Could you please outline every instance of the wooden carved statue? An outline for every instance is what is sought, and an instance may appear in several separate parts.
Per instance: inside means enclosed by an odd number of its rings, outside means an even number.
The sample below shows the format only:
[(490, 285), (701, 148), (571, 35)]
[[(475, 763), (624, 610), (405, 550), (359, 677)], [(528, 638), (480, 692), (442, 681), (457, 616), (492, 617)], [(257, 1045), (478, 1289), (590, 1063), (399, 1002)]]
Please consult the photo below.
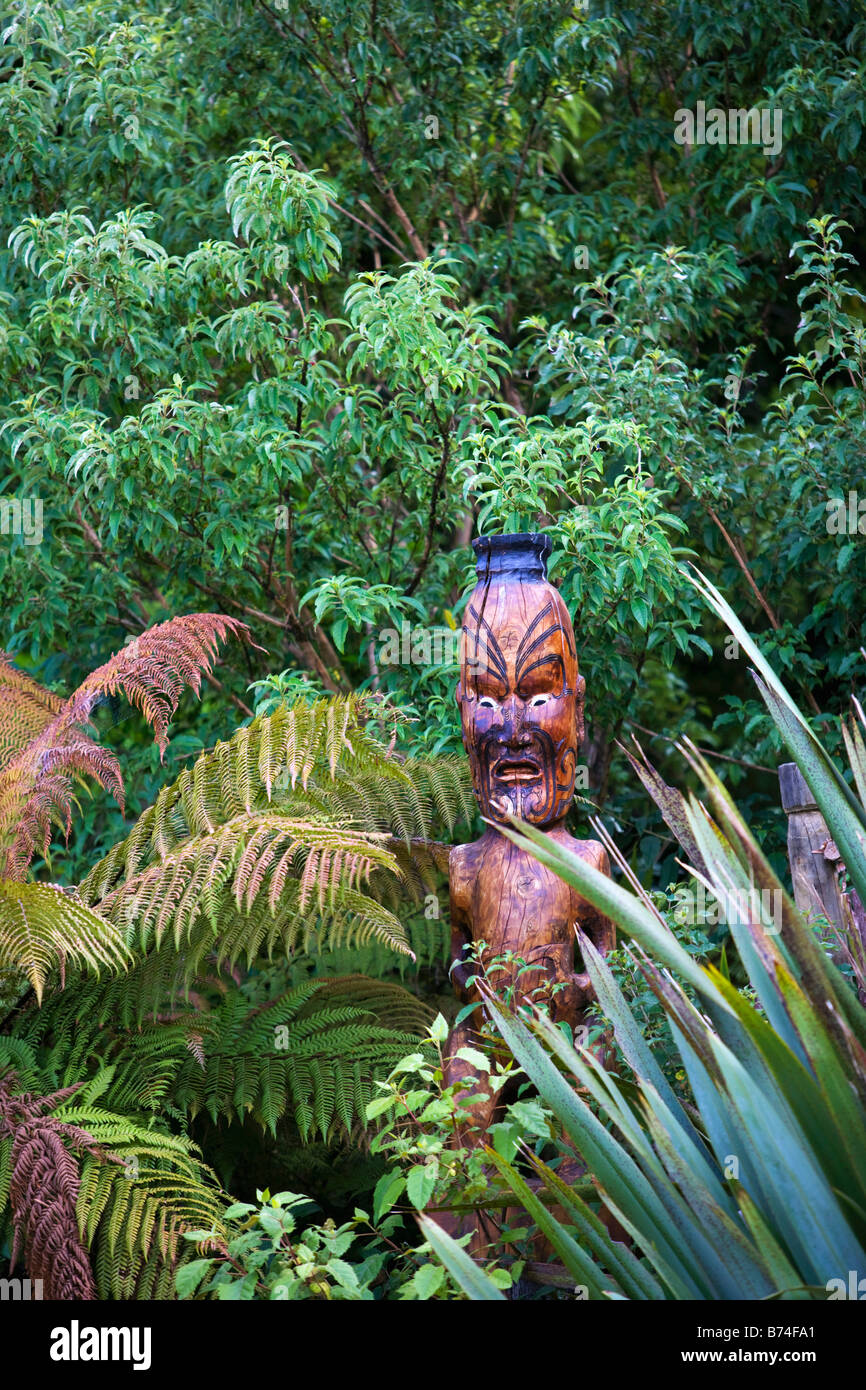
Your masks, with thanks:
[[(579, 751), (584, 735), (584, 678), (579, 675), (573, 626), (561, 596), (547, 580), (546, 563), (552, 544), (544, 534), (511, 534), (475, 540), (478, 579), (465, 611), (456, 697), (477, 800), (488, 825), (478, 841), (451, 849), (449, 867), (453, 982), (463, 1004), (479, 999), (469, 979), (480, 972), (477, 963), (464, 959), (468, 944), (486, 942), (488, 957), (511, 953), (532, 968), (513, 979), (519, 997), (528, 997), (540, 984), (559, 985), (549, 1004), (552, 1017), (578, 1027), (593, 996), (591, 983), (576, 957), (576, 923), (602, 953), (614, 946), (614, 925), (555, 874), (503, 836), (498, 827), (512, 814), (538, 827), (602, 871), (610, 873), (607, 853), (599, 842), (573, 839), (564, 826), (572, 802)], [(462, 1045), (477, 1046), (472, 1015), (452, 1030), (448, 1048), (448, 1083), (474, 1075), (470, 1064), (454, 1055)], [(483, 1133), (505, 1100), (502, 1093), (472, 1107), (472, 1121)], [(494, 977), (497, 990), (509, 981), (508, 968)]]

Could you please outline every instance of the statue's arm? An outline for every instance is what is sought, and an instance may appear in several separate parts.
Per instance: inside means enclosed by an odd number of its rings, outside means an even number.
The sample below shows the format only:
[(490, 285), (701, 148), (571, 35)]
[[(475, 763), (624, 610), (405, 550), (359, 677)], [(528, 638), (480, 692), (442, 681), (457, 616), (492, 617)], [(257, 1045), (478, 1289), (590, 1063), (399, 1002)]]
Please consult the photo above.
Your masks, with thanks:
[[(616, 930), (614, 922), (597, 908), (587, 903), (580, 915), (581, 930), (588, 936), (599, 953), (606, 954), (616, 947)], [(590, 861), (594, 867), (611, 878), (611, 872), (609, 856), (603, 845), (593, 841), (594, 856)]]
[(450, 975), (455, 992), (461, 1003), (465, 1004), (477, 997), (469, 988), (468, 981), (471, 976), (478, 973), (477, 964), (464, 960), (464, 949), (472, 940), (471, 920), (469, 910), (470, 897), (465, 860), (465, 847), (461, 846), (452, 850), (449, 863), (449, 909), (451, 930), (450, 951), (452, 964)]
[[(616, 929), (613, 921), (593, 905), (581, 898), (577, 914), (577, 919), (580, 930), (592, 943), (600, 954), (604, 955), (614, 948), (616, 943)], [(607, 876), (611, 876), (609, 855), (599, 842), (588, 842), (584, 849), (590, 851), (586, 856), (589, 863)], [(572, 977), (574, 989), (583, 1007), (595, 999), (595, 991), (587, 971), (576, 971)]]

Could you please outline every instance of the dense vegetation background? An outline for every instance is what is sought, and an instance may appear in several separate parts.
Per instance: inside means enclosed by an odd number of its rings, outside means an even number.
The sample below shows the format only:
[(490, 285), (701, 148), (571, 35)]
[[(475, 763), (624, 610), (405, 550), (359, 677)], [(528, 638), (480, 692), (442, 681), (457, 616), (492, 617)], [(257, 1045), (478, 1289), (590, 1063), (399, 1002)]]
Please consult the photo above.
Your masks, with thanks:
[[(736, 643), (705, 609), (678, 567), (688, 557), (725, 593), (831, 748), (839, 746), (835, 716), (863, 684), (866, 548), (856, 524), (866, 442), (866, 346), (862, 252), (866, 227), (866, 20), (856, 0), (655, 0), (619, 4), (275, 0), (22, 3), (5, 6), (0, 47), (0, 381), (1, 499), (40, 499), (43, 535), (0, 536), (3, 646), (45, 686), (65, 693), (150, 624), (205, 609), (244, 620), (255, 642), (229, 644), (201, 699), (181, 703), (163, 765), (138, 714), (107, 696), (93, 718), (125, 768), (125, 811), (101, 794), (84, 800), (74, 835), (33, 865), (37, 878), (77, 883), (192, 757), (284, 697), (371, 690), (387, 698), (397, 748), (416, 758), (460, 749), (451, 652), (430, 640), (458, 629), (478, 532), (541, 528), (555, 539), (551, 570), (573, 614), (588, 692), (587, 789), (648, 885), (669, 883), (675, 846), (616, 748), (633, 731), (665, 770), (671, 737), (686, 733), (717, 759), (777, 865), (785, 863), (776, 771), (780, 749)], [(781, 147), (676, 143), (677, 111), (758, 107), (782, 113)], [(432, 923), (425, 991), (444, 989), (444, 933)], [(411, 631), (399, 662), (388, 658), (388, 633)], [(832, 527), (834, 497), (855, 508)]]
[[(775, 767), (743, 667), (700, 622), (674, 566), (686, 549), (732, 599), (815, 714), (838, 708), (862, 660), (864, 549), (857, 536), (828, 534), (826, 500), (858, 488), (863, 438), (862, 269), (852, 261), (864, 231), (864, 20), (859, 4), (646, 3), (637, 5), (145, 4), (130, 10), (99, 1), (88, 5), (22, 4), (10, 9), (2, 44), (2, 386), (4, 495), (43, 499), (43, 544), (7, 537), (0, 551), (6, 647), (67, 688), (146, 622), (205, 607), (247, 618), (262, 648), (229, 653), (218, 677), (229, 695), (183, 711), (171, 757), (205, 746), (251, 703), (249, 683), (286, 670), (328, 690), (376, 685), (418, 718), (406, 740), (429, 749), (458, 746), (451, 670), (376, 663), (382, 629), (453, 624), (472, 565), (468, 539), (479, 529), (542, 524), (555, 534), (554, 573), (574, 611), (590, 698), (589, 795), (628, 810), (615, 740), (631, 727), (678, 734), (763, 767)], [(774, 157), (752, 145), (675, 144), (675, 111), (705, 107), (781, 109), (785, 139)], [(101, 805), (73, 851), (73, 873), (118, 827)], [(132, 809), (153, 799), (149, 754), (141, 751)], [(772, 774), (755, 772), (748, 789), (776, 805)], [(126, 727), (116, 735), (134, 754), (138, 735)]]

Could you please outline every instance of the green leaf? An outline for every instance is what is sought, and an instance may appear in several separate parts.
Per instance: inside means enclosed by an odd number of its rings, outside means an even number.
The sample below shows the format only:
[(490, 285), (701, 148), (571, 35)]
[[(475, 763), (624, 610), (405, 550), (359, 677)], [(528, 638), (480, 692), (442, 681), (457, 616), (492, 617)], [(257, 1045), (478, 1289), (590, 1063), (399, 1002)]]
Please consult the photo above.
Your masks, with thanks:
[(365, 1110), (366, 1119), (371, 1120), (393, 1108), (399, 1103), (399, 1096), (395, 1094), (377, 1097), (367, 1103)]
[(339, 1258), (333, 1258), (328, 1261), (327, 1268), (328, 1273), (336, 1280), (338, 1284), (349, 1292), (356, 1293), (361, 1290), (355, 1270), (351, 1265)]
[(406, 1182), (406, 1190), (410, 1201), (417, 1210), (421, 1210), (427, 1205), (434, 1191), (438, 1175), (438, 1163), (434, 1160), (429, 1163), (422, 1165), (414, 1165), (409, 1171)]
[(415, 1271), (412, 1282), (415, 1291), (420, 1299), (425, 1300), (432, 1298), (443, 1285), (445, 1276), (442, 1266), (431, 1264), (425, 1264)]
[(457, 1058), (467, 1061), (476, 1070), (486, 1073), (490, 1073), (490, 1063), (488, 1058), (482, 1053), (476, 1049), (468, 1046), (461, 1046), (456, 1053)]
[(604, 1298), (606, 1282), (607, 1287), (618, 1293), (623, 1292), (614, 1280), (600, 1278), (600, 1269), (584, 1252), (558, 1219), (551, 1213), (531, 1190), (513, 1166), (488, 1146), (485, 1151), (519, 1200), (521, 1205), (551, 1243), (554, 1250), (577, 1283), (587, 1287), (590, 1298), (599, 1299)]
[(449, 1027), (447, 1022), (441, 1012), (437, 1014), (433, 1023), (430, 1027), (430, 1034), (434, 1041), (441, 1044), (447, 1040), (449, 1033)]
[(378, 1181), (374, 1190), (373, 1201), (374, 1222), (378, 1223), (381, 1219), (394, 1205), (405, 1189), (406, 1185), (406, 1180), (400, 1173), (386, 1172)]
[(202, 1258), (190, 1261), (180, 1266), (175, 1277), (175, 1285), (178, 1297), (181, 1299), (189, 1297), (193, 1294), (202, 1282), (209, 1269), (217, 1262), (213, 1259)]
[(551, 1128), (549, 1119), (545, 1114), (538, 1099), (534, 1100), (512, 1102), (508, 1109), (508, 1113), (522, 1128), (525, 1133), (545, 1139), (551, 1139)]
[(458, 1243), (430, 1218), (422, 1214), (417, 1217), (422, 1233), (434, 1252), (468, 1298), (473, 1301), (504, 1301), (502, 1292)]

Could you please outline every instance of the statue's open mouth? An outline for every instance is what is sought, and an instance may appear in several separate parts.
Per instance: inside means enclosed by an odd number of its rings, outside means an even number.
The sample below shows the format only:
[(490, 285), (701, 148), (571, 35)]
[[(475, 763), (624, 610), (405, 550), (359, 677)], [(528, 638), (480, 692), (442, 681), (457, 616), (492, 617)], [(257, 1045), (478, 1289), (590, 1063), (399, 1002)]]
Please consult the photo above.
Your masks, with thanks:
[(517, 785), (523, 785), (537, 781), (542, 775), (542, 770), (538, 762), (527, 757), (517, 758), (501, 757), (494, 765), (492, 771), (492, 777), (496, 782)]

